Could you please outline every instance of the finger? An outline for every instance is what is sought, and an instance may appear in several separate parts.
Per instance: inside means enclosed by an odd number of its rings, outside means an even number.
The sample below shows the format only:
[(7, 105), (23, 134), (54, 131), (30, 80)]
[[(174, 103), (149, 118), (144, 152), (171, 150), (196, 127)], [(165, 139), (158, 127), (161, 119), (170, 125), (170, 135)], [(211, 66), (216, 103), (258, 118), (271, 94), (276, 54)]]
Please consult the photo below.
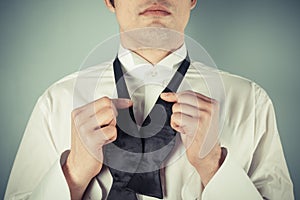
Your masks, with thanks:
[(82, 140), (88, 149), (96, 149), (100, 148), (104, 145), (112, 142), (116, 140), (117, 136), (117, 132), (116, 127), (112, 126), (107, 126), (92, 132), (94, 133), (86, 134), (80, 134)]
[(133, 103), (130, 99), (120, 98), (118, 99), (112, 99), (112, 102), (114, 106), (118, 109), (124, 109), (129, 107), (133, 105)]
[(116, 124), (116, 117), (112, 109), (106, 108), (105, 108), (94, 115), (80, 122), (78, 122), (75, 124), (77, 129), (80, 133), (88, 132), (92, 132), (99, 129), (109, 125), (111, 125), (115, 126)]
[(84, 111), (76, 117), (74, 121), (77, 127), (84, 126), (82, 125), (90, 126), (90, 130), (93, 130), (102, 126), (104, 126), (112, 123), (116, 117), (117, 116), (117, 112), (114, 107), (114, 106), (110, 107), (105, 107), (100, 110), (96, 113), (92, 112), (93, 113), (88, 113), (90, 115), (86, 115), (87, 113), (83, 113)]
[(200, 93), (195, 92), (190, 90), (186, 90), (188, 91), (185, 91), (177, 93), (170, 93), (172, 92), (163, 93), (161, 94), (161, 98), (166, 101), (173, 102), (180, 101), (181, 96), (183, 96), (187, 95), (191, 97), (198, 98), (199, 98), (208, 103), (217, 103), (217, 100), (214, 99), (206, 96)]
[(195, 134), (196, 129), (197, 130), (199, 123), (198, 119), (191, 117), (191, 116), (180, 113), (173, 113), (171, 117), (171, 127), (176, 130), (181, 130), (181, 133), (186, 134)]
[(212, 103), (202, 99), (203, 98), (200, 98), (198, 94), (194, 92), (186, 91), (179, 93), (176, 94), (178, 100), (177, 102), (182, 104), (186, 104), (197, 108), (200, 110), (209, 112), (210, 113), (212, 109), (215, 104), (212, 104)]
[(204, 95), (200, 93), (199, 93), (189, 90), (185, 91), (183, 93), (195, 95), (199, 98), (209, 103), (215, 103), (218, 101), (214, 99)]
[(105, 127), (104, 127), (95, 132), (95, 134), (98, 134), (102, 136), (103, 140), (103, 145), (110, 143), (116, 140), (117, 138), (117, 130), (115, 126), (107, 126)]
[(105, 96), (105, 97), (100, 98), (87, 104), (75, 109), (74, 112), (75, 113), (74, 115), (75, 117), (79, 116), (78, 121), (80, 121), (84, 120), (89, 117), (94, 115), (96, 113), (101, 109), (105, 107), (112, 107), (113, 104), (112, 103), (111, 99)]
[(201, 105), (200, 104), (206, 103), (206, 102), (197, 97), (196, 93), (192, 93), (185, 91), (184, 92), (178, 93), (176, 94), (178, 99), (178, 103), (186, 104), (199, 108), (201, 108)]
[[(96, 127), (101, 127), (109, 125), (116, 125), (116, 120), (117, 112), (114, 108), (108, 107), (106, 107), (96, 113), (95, 116), (91, 116), (90, 119), (93, 120), (94, 120), (94, 117), (97, 120), (96, 125)], [(114, 107), (113, 105), (112, 107)]]
[(183, 131), (182, 127), (178, 126), (178, 125), (171, 121), (171, 127), (176, 131), (180, 133), (184, 134), (184, 129)]
[(203, 112), (203, 110), (202, 110), (197, 107), (187, 104), (178, 103), (174, 103), (172, 107), (172, 112), (175, 113), (182, 113), (189, 116), (194, 117), (200, 117), (201, 112)]
[(198, 99), (196, 94), (191, 93), (184, 91), (186, 92), (174, 93), (162, 93), (161, 96), (163, 100), (170, 102), (176, 102), (186, 104), (192, 105), (196, 107), (199, 107), (197, 106), (198, 102)]
[(94, 118), (88, 118), (84, 121), (79, 124), (81, 122), (76, 122), (75, 127), (80, 134), (87, 134), (92, 133), (96, 130), (102, 127), (98, 124), (98, 119), (97, 121), (96, 117), (92, 117)]
[(75, 122), (79, 125), (85, 122), (87, 119), (92, 117), (102, 109), (107, 107), (112, 109), (117, 117), (118, 111), (117, 113), (117, 108), (124, 108), (132, 106), (132, 101), (128, 99), (110, 99), (107, 97), (103, 97), (90, 103), (86, 105), (76, 109), (72, 112), (72, 118), (76, 118)]

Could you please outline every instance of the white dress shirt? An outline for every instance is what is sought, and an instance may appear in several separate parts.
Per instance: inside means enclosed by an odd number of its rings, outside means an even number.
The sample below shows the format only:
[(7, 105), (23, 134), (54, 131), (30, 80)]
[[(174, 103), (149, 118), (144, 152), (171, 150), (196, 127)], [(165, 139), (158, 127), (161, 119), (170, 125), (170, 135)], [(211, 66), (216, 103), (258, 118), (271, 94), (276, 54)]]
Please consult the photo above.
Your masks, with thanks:
[[(255, 83), (241, 77), (208, 67), (198, 62), (193, 61), (178, 91), (189, 89), (211, 97), (212, 92), (207, 84), (211, 75), (221, 78), (224, 95), (224, 99), (219, 99), (222, 103), (222, 110), (224, 114), (220, 136), (220, 144), (226, 148), (228, 153), (224, 162), (205, 188), (202, 187), (201, 180), (195, 169), (188, 161), (181, 143), (177, 144), (170, 157), (165, 163), (166, 167), (161, 170), (164, 199), (169, 200), (192, 200), (196, 199), (209, 200), (237, 200), (274, 199), (287, 200), (294, 199), (293, 192), (293, 187), (286, 164), (276, 125), (276, 121), (272, 103), (265, 91)], [(32, 199), (37, 200), (70, 199), (70, 193), (61, 166), (65, 162), (71, 144), (70, 139), (71, 111), (75, 108), (86, 104), (96, 99), (106, 96), (116, 99), (116, 88), (113, 71), (112, 62), (108, 62), (72, 74), (55, 83), (39, 98), (28, 123), (13, 166), (4, 199)], [(125, 78), (129, 92), (134, 103), (134, 111), (138, 122), (142, 121), (152, 108), (158, 96), (167, 84), (177, 68), (186, 55), (186, 48), (184, 44), (180, 49), (171, 54), (154, 66), (135, 54), (121, 47), (119, 51), (119, 58), (126, 73)], [(112, 184), (112, 178), (107, 168), (103, 167), (99, 175), (92, 180), (85, 193), (84, 199), (105, 199)], [(152, 200), (156, 198), (141, 195), (137, 195), (140, 200)]]

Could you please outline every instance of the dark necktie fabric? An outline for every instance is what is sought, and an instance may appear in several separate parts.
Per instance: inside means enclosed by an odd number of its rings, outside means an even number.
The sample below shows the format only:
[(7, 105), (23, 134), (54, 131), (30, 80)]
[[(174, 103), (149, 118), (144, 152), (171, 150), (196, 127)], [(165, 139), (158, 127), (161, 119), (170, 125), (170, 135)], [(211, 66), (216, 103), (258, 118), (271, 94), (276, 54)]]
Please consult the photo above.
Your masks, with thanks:
[[(170, 120), (172, 113), (172, 107), (173, 103), (167, 102), (158, 97), (155, 105), (143, 122), (139, 130), (136, 124), (132, 106), (127, 109), (119, 109), (117, 119), (117, 138), (114, 142), (104, 146), (104, 162), (108, 167), (113, 178), (113, 183), (107, 198), (109, 200), (137, 200), (136, 193), (162, 199), (163, 195), (160, 177), (160, 169), (163, 162), (171, 152), (175, 144), (176, 131), (171, 128), (170, 124)], [(130, 98), (119, 59), (117, 57), (113, 64), (118, 96), (120, 98)], [(187, 56), (180, 66), (163, 92), (176, 92), (184, 76), (190, 65), (189, 57)]]

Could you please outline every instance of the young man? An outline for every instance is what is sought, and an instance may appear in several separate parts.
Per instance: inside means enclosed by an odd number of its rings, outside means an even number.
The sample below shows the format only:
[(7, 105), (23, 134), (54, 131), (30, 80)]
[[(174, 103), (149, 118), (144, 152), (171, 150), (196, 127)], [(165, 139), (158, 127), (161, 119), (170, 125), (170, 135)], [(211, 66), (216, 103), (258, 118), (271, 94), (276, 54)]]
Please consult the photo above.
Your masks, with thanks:
[[(190, 64), (182, 35), (189, 20), (190, 12), (196, 5), (196, 0), (117, 0), (113, 1), (105, 0), (108, 9), (116, 14), (121, 35), (121, 45), (117, 59), (104, 68), (94, 68), (87, 73), (103, 75), (92, 99), (86, 97), (86, 91), (74, 89), (79, 74), (73, 74), (52, 85), (40, 98), (32, 114), (18, 152), (10, 178), (5, 199), (160, 199), (264, 199), (293, 199), (293, 188), (286, 165), (277, 130), (273, 106), (267, 94), (256, 84), (242, 78), (203, 67), (209, 73), (216, 73), (222, 78), (225, 94), (223, 108), (226, 112), (221, 128), (219, 121), (221, 103), (208, 95), (203, 86), (205, 81), (195, 71)], [(167, 110), (164, 128), (176, 132), (181, 144), (174, 144), (167, 152), (163, 151), (159, 155), (165, 154), (164, 159), (158, 159), (158, 168), (137, 170), (141, 169), (141, 163), (156, 160), (147, 156), (145, 148), (158, 142), (165, 143), (165, 138), (158, 138), (154, 135), (142, 138), (128, 137), (131, 133), (124, 131), (121, 126), (122, 110), (133, 107), (132, 112), (140, 131), (143, 127), (143, 121), (148, 120), (146, 116), (158, 101)], [(166, 90), (161, 86), (157, 87), (145, 84), (140, 90), (135, 90), (129, 86), (138, 81), (141, 74), (132, 73), (141, 62), (145, 68), (152, 66), (153, 69), (142, 71), (143, 75), (152, 70), (158, 74), (163, 73), (160, 65), (169, 66), (178, 71), (186, 67), (186, 71), (180, 74), (191, 86), (194, 90)], [(173, 31), (177, 33), (172, 42), (158, 49), (163, 41), (156, 37), (161, 31), (165, 31), (169, 39)], [(123, 148), (124, 157), (110, 150), (112, 144)], [(123, 72), (129, 72), (130, 78), (124, 76), (125, 81), (118, 85)], [(125, 153), (129, 146), (141, 157)], [(74, 109), (72, 105), (74, 98), (80, 100), (80, 105)], [(170, 86), (176, 73), (167, 78)], [(111, 93), (117, 87), (119, 99)], [(170, 137), (166, 144), (171, 144), (175, 137)], [(180, 145), (185, 147), (184, 153), (180, 153)], [(128, 89), (131, 94), (120, 95)], [(167, 134), (160, 129), (158, 134)], [(126, 159), (131, 161), (126, 166)], [(137, 141), (132, 146), (131, 141)], [(152, 43), (159, 43), (156, 47)], [(117, 159), (117, 166), (113, 166)], [(124, 120), (131, 118), (125, 116)], [(142, 149), (136, 149), (140, 145)], [(134, 163), (136, 157), (138, 162)]]

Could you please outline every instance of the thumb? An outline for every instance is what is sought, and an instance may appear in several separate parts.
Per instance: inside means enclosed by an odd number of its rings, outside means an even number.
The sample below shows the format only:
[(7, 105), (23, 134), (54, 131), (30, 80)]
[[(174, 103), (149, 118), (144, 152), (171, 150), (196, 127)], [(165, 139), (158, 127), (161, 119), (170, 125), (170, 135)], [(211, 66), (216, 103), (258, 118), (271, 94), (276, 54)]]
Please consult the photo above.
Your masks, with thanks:
[(178, 101), (178, 97), (177, 97), (176, 93), (168, 92), (163, 92), (165, 93), (161, 93), (160, 97), (165, 101), (170, 102), (176, 102)]
[(133, 103), (130, 99), (121, 98), (117, 98), (119, 99), (112, 99), (112, 102), (114, 106), (118, 109), (122, 109), (130, 107), (134, 104)]

